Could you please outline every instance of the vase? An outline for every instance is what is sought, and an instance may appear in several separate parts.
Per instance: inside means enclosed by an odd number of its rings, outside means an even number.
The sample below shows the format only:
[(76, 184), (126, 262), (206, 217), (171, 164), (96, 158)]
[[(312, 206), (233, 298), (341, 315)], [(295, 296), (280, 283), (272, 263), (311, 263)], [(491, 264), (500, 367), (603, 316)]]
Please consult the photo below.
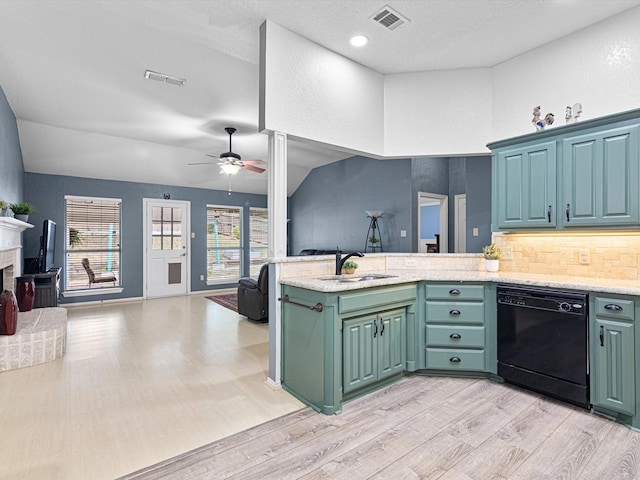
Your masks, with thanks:
[(22, 221), (26, 223), (28, 222), (29, 215), (27, 214), (15, 214), (14, 217), (16, 219)]
[(497, 272), (499, 269), (499, 260), (497, 259), (485, 259), (485, 267), (487, 272)]
[(32, 310), (33, 308), (35, 297), (35, 284), (34, 277), (29, 276), (16, 277), (16, 294), (18, 306), (20, 312), (27, 312)]
[(356, 268), (345, 268), (341, 271), (346, 274), (351, 274), (355, 273)]
[(5, 290), (0, 295), (0, 335), (13, 335), (16, 333), (17, 323), (17, 315), (18, 311), (16, 298), (13, 292)]

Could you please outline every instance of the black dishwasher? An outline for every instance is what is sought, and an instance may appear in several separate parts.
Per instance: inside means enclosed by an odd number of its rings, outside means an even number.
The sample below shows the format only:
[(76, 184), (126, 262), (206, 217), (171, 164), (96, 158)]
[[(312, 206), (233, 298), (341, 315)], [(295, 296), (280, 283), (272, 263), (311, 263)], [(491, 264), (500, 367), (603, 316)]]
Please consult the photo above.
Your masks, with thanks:
[(588, 314), (587, 295), (578, 293), (498, 285), (497, 291), (498, 375), (508, 382), (587, 408), (589, 407)]

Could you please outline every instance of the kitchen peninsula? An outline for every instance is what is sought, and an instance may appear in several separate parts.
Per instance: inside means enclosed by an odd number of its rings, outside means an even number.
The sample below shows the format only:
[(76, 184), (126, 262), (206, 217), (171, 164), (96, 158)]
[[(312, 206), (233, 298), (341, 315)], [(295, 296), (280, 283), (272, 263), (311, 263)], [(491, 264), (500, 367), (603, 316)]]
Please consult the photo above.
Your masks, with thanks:
[[(588, 293), (590, 305), (589, 329), (591, 340), (588, 346), (592, 364), (590, 387), (593, 409), (634, 428), (640, 428), (640, 422), (637, 417), (640, 381), (640, 368), (635, 368), (635, 345), (640, 345), (639, 329), (634, 329), (633, 321), (640, 316), (640, 284), (636, 281), (611, 278), (519, 272), (513, 263), (504, 262), (505, 271), (490, 273), (484, 271), (483, 258), (478, 254), (389, 254), (369, 254), (359, 260), (361, 273), (351, 276), (334, 276), (332, 258), (288, 258), (280, 263), (282, 292), (280, 306), (282, 310), (282, 383), (284, 388), (317, 410), (327, 414), (340, 413), (343, 402), (381, 387), (410, 373), (456, 376), (479, 376), (501, 380), (497, 373), (496, 285), (501, 284)], [(601, 321), (625, 325), (625, 353), (633, 358), (625, 357), (621, 364), (599, 352)], [(600, 307), (613, 302), (624, 304), (624, 319)], [(607, 392), (606, 385), (612, 377), (623, 391)], [(321, 312), (310, 308), (321, 305)]]

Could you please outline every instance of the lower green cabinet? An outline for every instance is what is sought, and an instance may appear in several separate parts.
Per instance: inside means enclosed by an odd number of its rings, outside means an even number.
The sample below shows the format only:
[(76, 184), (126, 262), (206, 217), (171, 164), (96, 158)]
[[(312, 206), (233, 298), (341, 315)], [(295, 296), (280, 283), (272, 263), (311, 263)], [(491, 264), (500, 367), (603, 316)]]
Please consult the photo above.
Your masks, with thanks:
[(591, 348), (591, 403), (596, 407), (601, 407), (608, 410), (632, 416), (636, 413), (635, 391), (636, 387), (634, 325), (634, 302), (629, 299), (596, 297), (592, 307), (595, 317), (592, 323)]
[(346, 394), (405, 371), (407, 337), (406, 328), (406, 314), (405, 309), (392, 311), (350, 319), (343, 322), (343, 392)]

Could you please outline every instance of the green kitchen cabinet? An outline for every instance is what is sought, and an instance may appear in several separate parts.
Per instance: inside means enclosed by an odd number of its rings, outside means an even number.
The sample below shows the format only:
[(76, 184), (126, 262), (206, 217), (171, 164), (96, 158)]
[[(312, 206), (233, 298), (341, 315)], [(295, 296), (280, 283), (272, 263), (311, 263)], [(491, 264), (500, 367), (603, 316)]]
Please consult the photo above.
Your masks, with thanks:
[(497, 352), (495, 323), (495, 287), (466, 282), (462, 283), (436, 283), (426, 282), (425, 287), (425, 347), (424, 368), (429, 371), (446, 372), (450, 374), (461, 374), (496, 373)]
[(564, 227), (575, 227), (615, 225), (638, 225), (640, 206), (638, 164), (638, 126), (631, 126), (564, 138), (562, 142), (563, 186), (563, 201), (564, 213), (562, 222)]
[(416, 371), (417, 363), (413, 340), (416, 336), (416, 305), (417, 287), (414, 283), (331, 292), (321, 292), (283, 284), (281, 302), (281, 320), (282, 350), (281, 359), (283, 388), (313, 408), (325, 414), (333, 414), (341, 412), (343, 400), (377, 388), (406, 371)]
[(591, 323), (591, 402), (595, 408), (600, 408), (630, 416), (634, 416), (636, 412), (635, 330), (634, 326), (635, 314), (635, 303), (633, 299), (620, 297), (613, 298), (603, 297), (595, 297), (591, 306), (593, 319)]
[(343, 390), (345, 394), (349, 393), (403, 372), (405, 368), (407, 343), (406, 320), (406, 314), (404, 308), (394, 311), (354, 318), (343, 322)]
[(497, 224), (500, 229), (533, 228), (554, 228), (556, 224), (556, 217), (554, 209), (556, 204), (556, 141), (550, 141), (516, 148), (498, 151), (494, 157), (493, 165), (495, 174), (494, 181), (497, 189), (495, 198), (496, 204)]
[(640, 109), (638, 109), (493, 142), (487, 145), (492, 152), (492, 227), (494, 231), (589, 229), (627, 229), (640, 227)]

